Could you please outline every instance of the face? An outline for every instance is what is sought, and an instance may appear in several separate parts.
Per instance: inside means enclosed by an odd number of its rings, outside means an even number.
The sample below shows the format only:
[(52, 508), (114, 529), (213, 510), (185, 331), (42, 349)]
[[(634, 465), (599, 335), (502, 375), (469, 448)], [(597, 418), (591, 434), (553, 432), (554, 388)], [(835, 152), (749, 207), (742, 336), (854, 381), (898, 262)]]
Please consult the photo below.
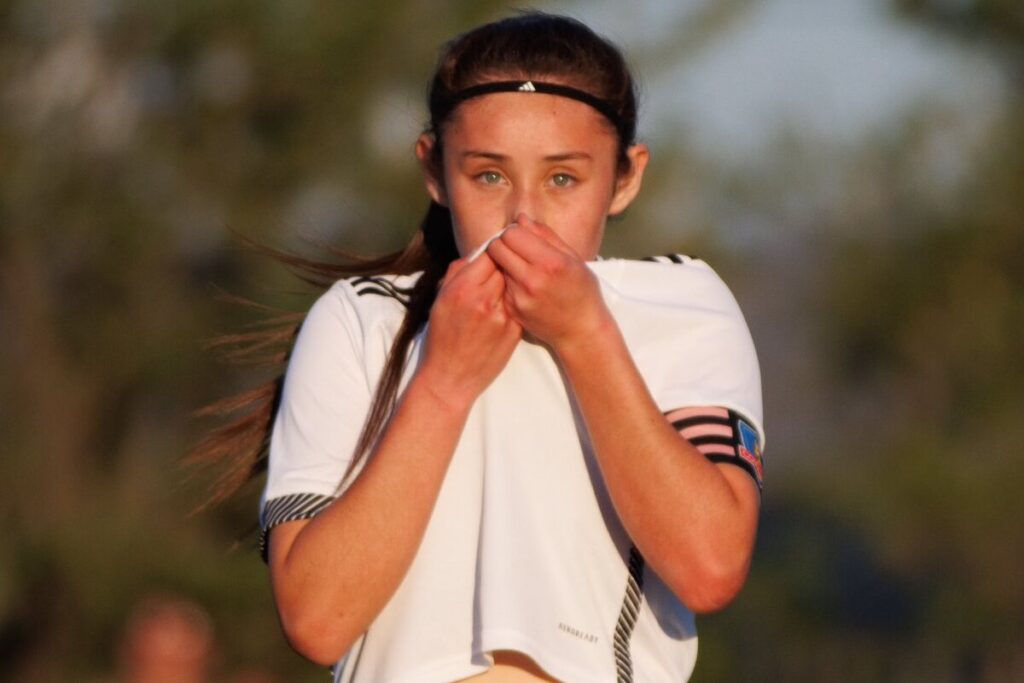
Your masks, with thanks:
[[(490, 94), (463, 102), (453, 113), (443, 132), (443, 168), (438, 179), (426, 163), (428, 189), (435, 200), (451, 209), (456, 242), (461, 255), (467, 255), (521, 214), (552, 228), (582, 259), (591, 260), (598, 254), (608, 216), (622, 212), (636, 194), (647, 159), (647, 149), (638, 144), (630, 148), (631, 168), (627, 173), (618, 173), (618, 138), (609, 124), (592, 107), (568, 98), (548, 94), (511, 92)], [(423, 162), (428, 161), (432, 138), (424, 135), (417, 146), (417, 154)]]

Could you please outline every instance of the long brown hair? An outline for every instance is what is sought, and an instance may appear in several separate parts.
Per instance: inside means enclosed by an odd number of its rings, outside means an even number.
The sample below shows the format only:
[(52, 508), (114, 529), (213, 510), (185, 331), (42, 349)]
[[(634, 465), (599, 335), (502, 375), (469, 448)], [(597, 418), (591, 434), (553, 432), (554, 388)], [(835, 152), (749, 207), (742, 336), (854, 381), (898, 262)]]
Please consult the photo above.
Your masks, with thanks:
[[(619, 116), (619, 171), (628, 170), (627, 148), (635, 142), (637, 111), (636, 86), (621, 51), (580, 22), (570, 18), (538, 12), (527, 12), (476, 28), (444, 45), (428, 93), (430, 119), (425, 131), (435, 137), (430, 162), (434, 176), (442, 179), (443, 132), (452, 109), (446, 105), (458, 91), (477, 84), (502, 79), (552, 79), (585, 91), (607, 102)], [(415, 236), (404, 250), (368, 260), (332, 250), (341, 262), (322, 262), (274, 250), (260, 248), (293, 269), (304, 280), (323, 290), (336, 280), (355, 276), (422, 273), (408, 294), (403, 322), (390, 350), (371, 407), (351, 461), (349, 472), (379, 438), (396, 402), (409, 345), (428, 320), (439, 284), (449, 264), (458, 257), (449, 210), (432, 201)], [(284, 378), (282, 371), (270, 381), (245, 392), (223, 398), (197, 411), (197, 415), (221, 418), (225, 423), (215, 428), (186, 456), (186, 461), (219, 467), (208, 504), (228, 498), (250, 479), (266, 469), (270, 433)], [(249, 332), (219, 337), (212, 344), (232, 361), (283, 369), (287, 361), (289, 350), (301, 324), (302, 315), (286, 314), (272, 316)]]

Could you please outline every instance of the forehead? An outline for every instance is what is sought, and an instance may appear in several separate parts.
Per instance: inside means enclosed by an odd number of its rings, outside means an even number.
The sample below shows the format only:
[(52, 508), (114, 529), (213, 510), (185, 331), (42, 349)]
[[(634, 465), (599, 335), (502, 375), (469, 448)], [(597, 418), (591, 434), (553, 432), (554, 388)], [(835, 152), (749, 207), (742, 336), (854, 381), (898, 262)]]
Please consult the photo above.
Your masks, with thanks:
[(572, 99), (550, 94), (509, 92), (490, 94), (470, 99), (460, 104), (453, 113), (443, 133), (445, 146), (487, 147), (496, 145), (520, 148), (534, 146), (571, 148), (596, 152), (607, 149), (617, 149), (617, 134), (605, 117), (590, 106)]

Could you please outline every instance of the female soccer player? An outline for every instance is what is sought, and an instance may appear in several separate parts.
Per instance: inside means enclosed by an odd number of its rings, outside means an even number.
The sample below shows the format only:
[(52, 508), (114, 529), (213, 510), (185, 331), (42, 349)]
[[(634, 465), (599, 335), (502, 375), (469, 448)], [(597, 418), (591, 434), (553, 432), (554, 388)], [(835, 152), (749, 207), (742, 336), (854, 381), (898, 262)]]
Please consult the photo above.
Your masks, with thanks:
[(333, 270), (343, 276), (313, 305), (296, 338), (273, 423), (261, 520), (274, 595), (285, 634), (299, 653), (335, 669), (335, 681), (385, 683), (470, 681), (684, 681), (697, 657), (693, 613), (720, 609), (737, 594), (748, 572), (758, 517), (763, 436), (758, 366), (747, 328), (732, 296), (710, 268), (699, 260), (676, 256), (643, 261), (601, 260), (598, 255), (607, 219), (625, 210), (640, 190), (649, 150), (637, 141), (634, 83), (619, 50), (573, 19), (529, 12), (477, 28), (446, 44), (430, 87), (430, 124), (415, 146), (432, 204), (411, 245), (396, 255)]

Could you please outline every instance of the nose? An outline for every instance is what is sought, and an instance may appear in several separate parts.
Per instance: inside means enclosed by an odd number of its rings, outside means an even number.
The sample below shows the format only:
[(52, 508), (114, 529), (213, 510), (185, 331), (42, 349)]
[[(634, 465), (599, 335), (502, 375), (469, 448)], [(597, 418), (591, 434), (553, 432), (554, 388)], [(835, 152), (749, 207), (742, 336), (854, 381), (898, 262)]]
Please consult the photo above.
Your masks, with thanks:
[(517, 187), (509, 194), (506, 209), (506, 225), (515, 222), (518, 216), (523, 215), (535, 222), (544, 222), (542, 199), (539, 192), (530, 188)]

